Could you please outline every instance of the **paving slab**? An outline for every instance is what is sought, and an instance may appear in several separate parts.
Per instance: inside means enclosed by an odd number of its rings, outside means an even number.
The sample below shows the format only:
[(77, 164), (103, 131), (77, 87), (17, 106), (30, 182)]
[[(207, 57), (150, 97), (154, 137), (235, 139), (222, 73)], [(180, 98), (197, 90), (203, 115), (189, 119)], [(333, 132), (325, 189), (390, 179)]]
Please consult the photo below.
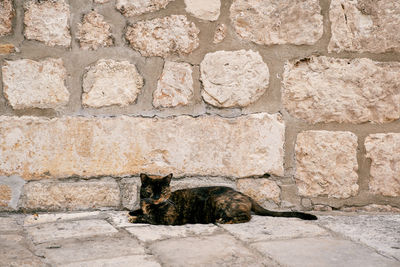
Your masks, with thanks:
[(163, 264), (163, 266), (183, 267), (192, 266), (205, 266), (209, 267), (234, 266), (276, 266), (278, 265), (267, 257), (262, 258), (256, 254), (253, 253), (247, 248), (240, 243), (232, 236), (225, 234), (220, 234), (218, 235), (182, 238), (166, 240), (157, 242), (151, 245), (150, 248)]
[(271, 257), (284, 266), (292, 267), (290, 266), (314, 267), (318, 266), (331, 267), (354, 267), (358, 266), (367, 267), (392, 267), (399, 266), (399, 262), (393, 259), (387, 258), (377, 253), (373, 250), (367, 247), (355, 243), (348, 240), (335, 239), (331, 238), (314, 238), (305, 238), (264, 242), (254, 243), (252, 246), (266, 256)]
[(119, 236), (117, 237), (101, 237), (91, 238), (87, 240), (72, 240), (68, 242), (61, 241), (44, 244), (37, 246), (36, 250), (36, 254), (45, 257), (47, 262), (53, 265), (58, 266), (63, 264), (104, 259), (116, 258), (124, 256), (128, 256), (141, 254), (142, 255), (146, 254), (144, 248), (137, 241), (130, 237), (124, 236)]
[(129, 216), (128, 215), (128, 211), (110, 211), (112, 212), (107, 212), (107, 216), (111, 224), (115, 227), (119, 228), (137, 226), (145, 226), (149, 224), (133, 224), (128, 221)]
[(15, 235), (0, 235), (0, 266), (46, 266), (43, 262), (30, 251), (26, 248), (26, 244), (24, 244), (24, 238), (19, 235)]
[(375, 249), (385, 255), (393, 257), (400, 261), (400, 214), (396, 215), (368, 215), (346, 216), (320, 216), (318, 223), (330, 229), (335, 232), (342, 234), (354, 241), (363, 243)]
[(153, 256), (147, 255), (133, 255), (129, 256), (126, 256), (109, 259), (101, 259), (82, 262), (58, 265), (64, 267), (95, 267), (102, 266), (113, 267), (111, 266), (120, 267), (131, 267), (135, 266), (142, 267), (161, 267), (161, 265), (157, 262)]
[(107, 222), (103, 220), (80, 220), (82, 221), (61, 222), (45, 224), (35, 225), (37, 226), (26, 227), (26, 230), (29, 235), (34, 243), (37, 244), (71, 238), (82, 238), (100, 235), (107, 236), (117, 233), (118, 231), (112, 226)]
[(17, 222), (16, 218), (12, 217), (0, 217), (0, 232), (8, 232), (6, 233), (21, 231), (22, 229), (22, 228)]
[(220, 226), (236, 237), (247, 242), (253, 242), (267, 240), (286, 239), (304, 237), (326, 236), (330, 234), (322, 228), (310, 222), (308, 222), (295, 218), (280, 218), (260, 216), (253, 216), (250, 222), (239, 224), (221, 224)]
[(130, 227), (126, 228), (127, 231), (136, 237), (140, 240), (144, 242), (148, 242), (172, 238), (193, 236), (198, 235), (210, 235), (221, 231), (221, 229), (215, 225), (211, 224), (188, 224), (186, 225), (175, 226), (157, 225), (150, 225), (142, 226), (144, 225)]
[(27, 215), (24, 220), (24, 226), (28, 226), (40, 224), (44, 223), (48, 223), (62, 221), (74, 220), (93, 217), (100, 215), (100, 211), (95, 211), (93, 212), (89, 212), (67, 213), (40, 213), (31, 215)]

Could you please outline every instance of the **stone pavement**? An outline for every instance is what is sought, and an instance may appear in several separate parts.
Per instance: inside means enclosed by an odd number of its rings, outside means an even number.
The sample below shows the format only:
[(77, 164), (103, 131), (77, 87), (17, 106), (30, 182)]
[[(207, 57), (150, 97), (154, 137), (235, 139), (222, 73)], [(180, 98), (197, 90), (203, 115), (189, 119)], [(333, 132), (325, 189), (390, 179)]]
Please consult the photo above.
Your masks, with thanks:
[(319, 214), (319, 221), (304, 221), (293, 218), (277, 218), (254, 216), (249, 223), (232, 225), (213, 225), (156, 226), (143, 224), (131, 224), (127, 222), (126, 212), (114, 211), (97, 211), (74, 213), (42, 213), (37, 216), (31, 215), (0, 213), (0, 266), (144, 266), (311, 266), (380, 266), (400, 266), (400, 214), (367, 214), (341, 213)]

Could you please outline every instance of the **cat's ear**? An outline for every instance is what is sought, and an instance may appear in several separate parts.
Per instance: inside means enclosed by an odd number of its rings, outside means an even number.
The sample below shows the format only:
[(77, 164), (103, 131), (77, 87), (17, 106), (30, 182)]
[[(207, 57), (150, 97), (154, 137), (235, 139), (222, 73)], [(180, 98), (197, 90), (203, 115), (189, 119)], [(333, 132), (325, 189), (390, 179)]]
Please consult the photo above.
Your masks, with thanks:
[(145, 181), (147, 181), (148, 177), (146, 174), (142, 173), (140, 175), (142, 185)]
[(170, 174), (164, 177), (163, 180), (167, 182), (169, 184), (173, 176), (173, 175), (171, 172)]

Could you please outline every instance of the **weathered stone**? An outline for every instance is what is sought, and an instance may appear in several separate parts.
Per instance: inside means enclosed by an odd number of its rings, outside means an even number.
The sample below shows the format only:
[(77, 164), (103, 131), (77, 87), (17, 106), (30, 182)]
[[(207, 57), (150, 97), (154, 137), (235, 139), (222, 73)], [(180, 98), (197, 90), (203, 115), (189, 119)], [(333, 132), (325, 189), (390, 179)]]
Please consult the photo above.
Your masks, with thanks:
[(116, 3), (116, 8), (125, 16), (130, 17), (142, 14), (156, 11), (165, 8), (169, 3), (170, 2), (175, 0), (117, 0)]
[(225, 24), (218, 24), (218, 25), (215, 32), (213, 42), (215, 44), (217, 44), (221, 42), (225, 39), (226, 35), (227, 28)]
[(83, 79), (83, 87), (82, 102), (84, 106), (99, 108), (100, 107), (114, 105), (127, 106), (135, 101), (143, 85), (143, 77), (138, 72), (134, 64), (132, 64), (127, 61), (117, 61), (110, 59), (100, 59), (95, 65), (88, 67)]
[[(49, 247), (49, 244), (44, 244), (36, 247), (35, 254), (44, 256), (48, 262), (53, 266), (62, 266), (74, 263), (82, 262), (87, 263), (88, 261), (110, 259), (118, 258), (123, 256), (128, 258), (130, 255), (145, 254), (144, 248), (134, 239), (126, 237), (100, 237), (98, 238), (90, 238), (92, 239), (78, 242), (74, 241), (70, 242), (61, 240), (54, 242)], [(103, 265), (96, 265), (99, 266), (105, 266)], [(89, 265), (92, 266), (97, 266), (95, 265)]]
[(140, 226), (138, 225), (145, 226), (149, 224), (133, 224), (128, 221), (129, 217), (129, 212), (127, 211), (108, 211), (108, 218), (110, 222), (114, 227), (121, 228), (125, 227)]
[(136, 266), (145, 267), (161, 267), (161, 266), (152, 255), (128, 255), (128, 256), (124, 256), (107, 259), (94, 259), (92, 260), (73, 263), (62, 265), (64, 267), (74, 267), (91, 266), (95, 267), (96, 266), (132, 266), (133, 263), (135, 267)]
[(36, 61), (25, 59), (5, 62), (2, 68), (4, 88), (4, 95), (14, 109), (35, 108), (50, 108), (57, 109), (67, 104), (70, 95), (65, 85), (65, 82), (67, 74), (62, 59), (48, 58), (40, 61)]
[(16, 218), (10, 217), (0, 217), (0, 232), (4, 232), (8, 234), (9, 234), (12, 232), (17, 232), (22, 230), (21, 226), (18, 224)]
[(166, 61), (164, 65), (163, 73), (158, 81), (157, 88), (153, 94), (153, 105), (156, 107), (175, 107), (181, 105), (187, 105), (193, 97), (193, 86), (192, 69), (190, 64), (177, 62)]
[(371, 204), (369, 205), (363, 206), (343, 207), (340, 209), (341, 211), (350, 212), (385, 212), (396, 213), (400, 213), (400, 208), (398, 208), (388, 205)]
[(381, 133), (377, 134), (368, 135), (365, 141), (366, 157), (371, 159), (370, 179), (369, 186), (370, 190), (375, 194), (381, 194), (385, 196), (389, 196), (396, 197), (400, 196), (400, 133)]
[(255, 200), (260, 204), (264, 204), (265, 201), (271, 200), (276, 203), (280, 203), (280, 194), (281, 190), (275, 181), (260, 178), (258, 179), (245, 178), (247, 179), (240, 179), (236, 181), (238, 191), (239, 191), (251, 197)]
[(186, 55), (189, 54), (199, 46), (199, 40), (198, 35), (200, 31), (193, 22), (189, 22), (186, 16), (182, 15), (172, 15), (167, 17), (150, 20), (139, 21), (127, 28), (126, 39), (129, 41), (132, 48), (139, 51), (143, 56), (148, 57), (155, 56), (166, 57), (174, 53)]
[(8, 207), (9, 203), (11, 200), (12, 196), (12, 192), (11, 188), (7, 185), (0, 184), (0, 207)]
[(27, 215), (24, 220), (24, 226), (29, 226), (46, 223), (65, 221), (72, 220), (86, 219), (97, 216), (101, 213), (99, 211), (95, 211), (93, 212), (88, 212), (70, 213), (72, 212), (66, 213), (37, 213), (33, 215)]
[(102, 235), (103, 236), (109, 236), (114, 234), (118, 232), (118, 231), (105, 221), (101, 220), (79, 220), (81, 221), (62, 222), (46, 224), (42, 224), (25, 228), (34, 243), (38, 244), (47, 242), (58, 241), (69, 238), (84, 238)]
[[(52, 118), (0, 116), (0, 154), (3, 160), (0, 161), (0, 175), (8, 176), (14, 174), (19, 175), (25, 179), (57, 178), (75, 176), (89, 177), (98, 176), (123, 176), (143, 173), (174, 173), (175, 177), (188, 176), (208, 176), (246, 177), (268, 173), (279, 176), (283, 175), (283, 162), (284, 124), (279, 114), (258, 113), (234, 118), (224, 118), (217, 116), (202, 116), (198, 117), (182, 116), (167, 118), (149, 118), (122, 116), (112, 118), (90, 117), (70, 117)], [(32, 188), (43, 186), (31, 184)], [(80, 186), (84, 183), (74, 183)]]
[(172, 191), (183, 189), (199, 187), (214, 186), (223, 186), (230, 187), (236, 189), (236, 185), (234, 181), (231, 180), (226, 178), (208, 177), (186, 177), (183, 179), (173, 179), (170, 184), (172, 189)]
[(234, 0), (230, 10), (230, 17), (237, 33), (242, 39), (265, 45), (280, 44), (310, 45), (314, 44), (322, 37), (323, 31), (323, 18), (318, 0)]
[(331, 23), (331, 28), (332, 36), (328, 48), (328, 52), (339, 52), (344, 51), (381, 53), (389, 51), (393, 51), (400, 52), (400, 19), (400, 2), (396, 1), (388, 0), (375, 1), (367, 0), (350, 1), (346, 0), (332, 0), (330, 7), (329, 16)]
[[(16, 52), (16, 49), (14, 45), (12, 44), (0, 44), (0, 55), (6, 55)], [(1, 6), (1, 2), (0, 4)]]
[(8, 34), (12, 32), (12, 20), (14, 15), (14, 11), (13, 7), (12, 0), (3, 0), (1, 1), (0, 2), (0, 36), (3, 36)]
[(125, 208), (131, 210), (138, 209), (139, 207), (139, 194), (140, 181), (137, 179), (129, 178), (125, 178), (121, 180), (120, 184), (121, 192), (122, 204), (123, 208)]
[(394, 257), (400, 260), (400, 252), (398, 248), (400, 243), (399, 227), (400, 223), (400, 215), (380, 215), (375, 214), (371, 215), (345, 216), (320, 216), (318, 222), (318, 223), (331, 230), (347, 237), (354, 241), (363, 243), (364, 244), (375, 249), (382, 254), (390, 257)]
[(27, 246), (24, 242), (23, 237), (19, 235), (12, 235), (9, 234), (5, 235), (0, 235), (0, 266), (8, 266), (12, 267), (16, 266), (33, 267), (43, 267), (47, 266), (37, 257), (30, 252), (26, 247)]
[(311, 123), (325, 122), (356, 123), (361, 123), (369, 121), (382, 123), (400, 119), (400, 64), (396, 62), (375, 62), (367, 58), (345, 59), (313, 56), (309, 58), (286, 63), (283, 78), (283, 86), (282, 103), (292, 116), (306, 120)]
[(281, 218), (258, 216), (252, 216), (251, 222), (240, 224), (220, 224), (220, 226), (241, 240), (248, 242), (255, 242), (268, 240), (291, 239), (303, 237), (308, 237), (327, 236), (328, 232), (316, 225), (311, 224), (296, 218)]
[(217, 20), (220, 14), (220, 10), (221, 2), (220, 0), (204, 0), (200, 1), (194, 0), (184, 0), (186, 7), (186, 11), (191, 14), (195, 17), (204, 20), (213, 21)]
[(357, 172), (358, 168), (357, 157), (357, 139), (356, 135), (350, 132), (328, 131), (306, 131), (298, 134), (295, 150), (296, 156), (296, 168), (295, 179), (301, 196), (308, 196), (310, 197), (323, 196), (338, 198), (347, 198), (356, 195), (359, 187), (357, 183), (358, 177)]
[(78, 26), (77, 39), (79, 39), (80, 47), (84, 49), (89, 49), (96, 50), (100, 47), (105, 47), (113, 45), (113, 39), (111, 33), (111, 26), (104, 21), (104, 17), (95, 11), (91, 11), (90, 13), (86, 14), (83, 18), (82, 23), (79, 23)]
[(228, 235), (212, 235), (214, 236), (193, 237), (178, 239), (164, 240), (151, 245), (150, 248), (163, 262), (168, 262), (170, 266), (177, 266), (181, 267), (186, 266), (208, 266), (212, 267), (229, 266), (233, 266), (237, 267), (242, 266), (275, 266), (267, 259), (263, 259), (252, 253), (249, 249), (245, 247), (232, 237)]
[(200, 65), (201, 71), (201, 78), (203, 85), (202, 95), (204, 100), (210, 104), (219, 107), (242, 107), (247, 106), (256, 101), (264, 94), (269, 84), (269, 71), (268, 67), (263, 61), (259, 53), (251, 50), (239, 50), (237, 51), (219, 51), (206, 54)]
[(150, 242), (158, 240), (168, 239), (172, 238), (193, 236), (198, 235), (210, 235), (218, 231), (219, 229), (218, 227), (212, 224), (189, 224), (176, 226), (166, 225), (145, 225), (147, 226), (131, 224), (131, 227), (126, 228), (127, 231), (136, 237), (140, 240), (144, 242)]
[(32, 210), (76, 210), (91, 209), (103, 207), (111, 207), (115, 208), (119, 206), (120, 198), (120, 193), (118, 185), (113, 179), (104, 179), (97, 181), (84, 181), (62, 182), (35, 182), (27, 183), (24, 187), (24, 194), (22, 198), (22, 202), (21, 207), (25, 209)]
[(25, 15), (24, 19), (25, 29), (24, 34), (27, 39), (36, 40), (43, 42), (47, 45), (52, 46), (58, 45), (68, 47), (71, 43), (71, 38), (69, 22), (70, 16), (70, 11), (69, 6), (64, 0), (54, 1), (41, 1), (29, 0), (24, 3)]
[(393, 267), (398, 266), (398, 262), (392, 260), (380, 255), (371, 249), (351, 242), (352, 241), (330, 238), (299, 238), (301, 239), (285, 240), (270, 242), (262, 242), (253, 244), (252, 246), (266, 256), (272, 257), (282, 266), (294, 267), (301, 266), (325, 266), (329, 267), (342, 266), (358, 266), (373, 267), (378, 266)]
[(103, 4), (108, 2), (111, 0), (94, 0), (95, 3), (99, 4)]

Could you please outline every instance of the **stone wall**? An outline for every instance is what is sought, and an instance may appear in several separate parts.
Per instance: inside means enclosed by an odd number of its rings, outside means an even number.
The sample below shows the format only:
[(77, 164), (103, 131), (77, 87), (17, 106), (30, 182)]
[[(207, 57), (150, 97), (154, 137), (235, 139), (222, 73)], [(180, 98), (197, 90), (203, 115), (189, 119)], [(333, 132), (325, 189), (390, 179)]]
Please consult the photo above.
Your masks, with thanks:
[(278, 209), (396, 211), (400, 205), (400, 2), (393, 0), (226, 0), (46, 0), (2, 0), (0, 7), (0, 210), (17, 211), (49, 210), (130, 209), (138, 206), (139, 173), (163, 174), (174, 173), (173, 189), (211, 185), (227, 185), (246, 193), (266, 207)]

